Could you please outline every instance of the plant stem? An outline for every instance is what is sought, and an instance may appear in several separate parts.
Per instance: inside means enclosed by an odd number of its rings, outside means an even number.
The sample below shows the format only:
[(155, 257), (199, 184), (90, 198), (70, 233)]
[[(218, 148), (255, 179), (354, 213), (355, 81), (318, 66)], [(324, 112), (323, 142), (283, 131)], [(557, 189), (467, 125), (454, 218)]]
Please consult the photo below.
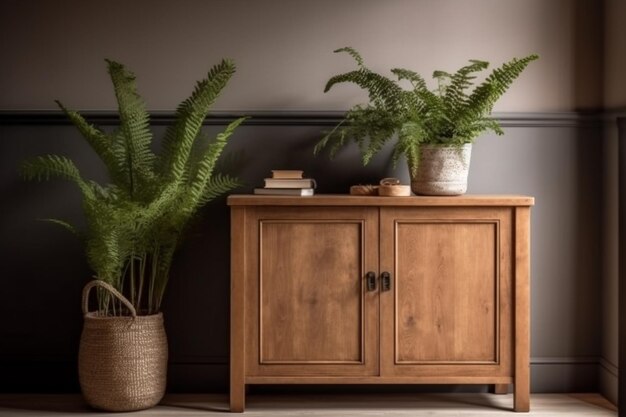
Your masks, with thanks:
[(155, 244), (155, 249), (152, 258), (151, 278), (149, 282), (148, 297), (148, 315), (153, 313), (152, 307), (153, 309), (153, 304), (154, 288), (157, 271), (160, 246)]
[[(120, 280), (119, 290), (123, 295), (124, 291), (125, 279), (128, 272), (128, 269), (129, 265), (127, 261), (124, 266), (123, 272), (122, 272)], [(120, 311), (121, 313), (123, 309), (123, 304), (121, 300), (118, 300)]]
[(138, 290), (137, 304), (136, 309), (139, 315), (142, 298), (142, 295), (144, 283), (144, 277), (145, 273), (146, 261), (147, 254), (145, 253), (141, 256), (140, 261), (140, 272)]
[(130, 258), (130, 301), (133, 306), (135, 305), (135, 298), (134, 300), (135, 292), (135, 276), (134, 272), (135, 268), (134, 269), (135, 259), (134, 252), (132, 252)]

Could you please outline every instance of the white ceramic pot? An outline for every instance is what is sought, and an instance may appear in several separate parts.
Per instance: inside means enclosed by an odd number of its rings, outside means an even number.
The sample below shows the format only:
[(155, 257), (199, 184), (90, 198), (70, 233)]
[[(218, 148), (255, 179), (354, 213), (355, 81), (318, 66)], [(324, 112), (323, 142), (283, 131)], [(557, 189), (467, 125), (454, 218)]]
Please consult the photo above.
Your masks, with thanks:
[(472, 144), (466, 144), (459, 146), (437, 145), (421, 145), (418, 166), (416, 172), (411, 179), (411, 188), (414, 193), (418, 195), (431, 195), (452, 196), (464, 194), (467, 189), (467, 182), (470, 163)]

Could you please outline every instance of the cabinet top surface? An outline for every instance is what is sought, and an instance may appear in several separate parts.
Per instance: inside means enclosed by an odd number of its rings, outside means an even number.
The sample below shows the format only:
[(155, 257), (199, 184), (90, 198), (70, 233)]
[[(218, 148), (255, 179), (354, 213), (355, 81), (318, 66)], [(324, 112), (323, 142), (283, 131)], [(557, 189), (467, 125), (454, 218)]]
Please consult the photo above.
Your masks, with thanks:
[(233, 206), (530, 206), (534, 205), (534, 197), (518, 195), (473, 195), (451, 196), (421, 196), (399, 197), (360, 196), (341, 194), (320, 194), (308, 197), (292, 196), (274, 196), (241, 194), (239, 195), (230, 195), (227, 200), (228, 205)]

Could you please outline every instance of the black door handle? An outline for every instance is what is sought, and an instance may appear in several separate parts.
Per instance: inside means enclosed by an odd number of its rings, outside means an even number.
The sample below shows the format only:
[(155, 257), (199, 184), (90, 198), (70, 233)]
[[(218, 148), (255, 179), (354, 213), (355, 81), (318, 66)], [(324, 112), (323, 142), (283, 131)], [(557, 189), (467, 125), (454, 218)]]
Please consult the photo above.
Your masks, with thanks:
[(381, 290), (382, 292), (391, 290), (391, 275), (390, 273), (385, 271), (386, 272), (381, 273), (380, 280), (381, 278)]
[(376, 289), (376, 277), (375, 273), (370, 271), (371, 272), (367, 272), (366, 277), (366, 281), (367, 291), (375, 291)]

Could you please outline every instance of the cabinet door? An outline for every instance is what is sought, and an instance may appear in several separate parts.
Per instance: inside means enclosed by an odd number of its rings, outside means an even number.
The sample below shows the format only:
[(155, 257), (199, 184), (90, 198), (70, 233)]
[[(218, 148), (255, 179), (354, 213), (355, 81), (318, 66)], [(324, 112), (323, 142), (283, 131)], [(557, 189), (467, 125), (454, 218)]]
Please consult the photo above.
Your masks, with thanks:
[(391, 289), (381, 292), (381, 374), (385, 376), (490, 377), (512, 375), (511, 362), (512, 315), (511, 224), (511, 209), (477, 208), (382, 208), (381, 213), (381, 271), (389, 272), (391, 277)]
[(261, 208), (250, 209), (246, 229), (247, 253), (253, 257), (247, 260), (246, 303), (247, 336), (251, 336), (246, 345), (247, 376), (364, 375), (378, 374), (378, 292), (373, 290), (367, 291), (366, 272), (378, 270), (378, 225), (377, 210), (370, 208)]

